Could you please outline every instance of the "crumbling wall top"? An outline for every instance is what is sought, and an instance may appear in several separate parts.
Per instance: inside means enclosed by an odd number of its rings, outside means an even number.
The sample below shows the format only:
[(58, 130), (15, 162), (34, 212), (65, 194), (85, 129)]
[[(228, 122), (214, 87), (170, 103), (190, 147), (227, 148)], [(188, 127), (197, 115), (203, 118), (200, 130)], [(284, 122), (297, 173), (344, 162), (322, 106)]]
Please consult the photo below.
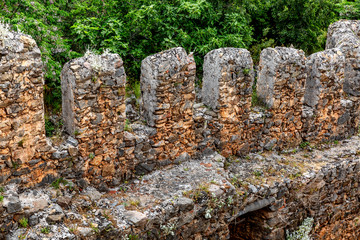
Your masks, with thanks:
[(194, 61), (190, 54), (189, 57), (185, 49), (181, 47), (171, 49), (149, 56), (142, 61), (141, 68), (141, 76), (140, 80), (141, 84), (142, 100), (142, 105), (144, 112), (145, 118), (150, 126), (155, 126), (155, 113), (157, 105), (157, 99), (156, 92), (158, 88), (165, 79), (169, 80), (175, 74), (182, 71), (185, 71), (187, 66)]
[[(294, 70), (289, 68), (290, 64), (299, 68), (298, 70), (303, 68), (306, 59), (305, 54), (302, 50), (298, 50), (293, 48), (278, 47), (274, 48), (269, 48), (265, 49), (261, 52), (259, 65), (260, 67), (259, 77), (257, 83), (257, 93), (260, 99), (269, 107), (273, 107), (275, 97), (274, 94), (274, 89), (275, 85), (288, 84), (282, 80), (289, 79), (290, 75), (294, 74)], [(299, 74), (295, 74), (296, 75), (303, 74), (300, 71)]]
[[(210, 51), (205, 57), (204, 60), (204, 74), (203, 78), (202, 99), (203, 103), (213, 109), (219, 108), (219, 82), (222, 78), (224, 73), (224, 67), (228, 67), (229, 65), (233, 65), (237, 67), (237, 69), (233, 69), (234, 72), (239, 71), (245, 71), (247, 75), (253, 76), (253, 64), (250, 52), (246, 49), (234, 48), (221, 48)], [(237, 78), (231, 79), (235, 81)]]
[(330, 25), (328, 29), (327, 38), (326, 49), (336, 48), (340, 48), (348, 46), (349, 47), (359, 47), (360, 45), (360, 21), (358, 20), (340, 20)]

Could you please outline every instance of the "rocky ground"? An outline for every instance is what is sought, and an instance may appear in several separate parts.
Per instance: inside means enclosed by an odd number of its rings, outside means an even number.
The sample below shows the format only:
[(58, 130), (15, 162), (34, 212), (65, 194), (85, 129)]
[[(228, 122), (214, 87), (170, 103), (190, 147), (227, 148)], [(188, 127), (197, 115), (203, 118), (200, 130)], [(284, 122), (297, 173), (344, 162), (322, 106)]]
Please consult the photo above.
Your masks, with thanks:
[[(342, 160), (357, 160), (360, 153), (360, 139), (357, 135), (349, 139), (313, 146), (303, 142), (300, 147), (279, 153), (270, 151), (252, 154), (240, 159), (235, 157), (225, 158), (217, 153), (210, 154), (199, 159), (188, 161), (164, 170), (159, 170), (122, 184), (108, 192), (101, 192), (90, 186), (78, 186), (68, 180), (58, 179), (47, 187), (29, 189), (25, 189), (13, 184), (0, 187), (0, 239), (141, 239), (144, 234), (149, 236), (148, 239), (165, 238), (181, 234), (181, 226), (186, 225), (186, 218), (192, 219), (200, 215), (206, 219), (210, 218), (216, 208), (203, 208), (203, 202), (208, 200), (203, 193), (213, 196), (214, 205), (232, 205), (234, 193), (239, 196), (238, 207), (239, 212), (246, 210), (246, 206), (253, 201), (256, 195), (265, 195), (277, 185), (295, 180), (305, 182), (313, 176), (323, 167)], [(176, 211), (185, 211), (192, 209), (186, 217), (176, 218)], [(146, 229), (158, 229), (157, 234)], [(236, 214), (229, 214), (228, 219), (234, 218)], [(150, 237), (151, 233), (158, 237)]]

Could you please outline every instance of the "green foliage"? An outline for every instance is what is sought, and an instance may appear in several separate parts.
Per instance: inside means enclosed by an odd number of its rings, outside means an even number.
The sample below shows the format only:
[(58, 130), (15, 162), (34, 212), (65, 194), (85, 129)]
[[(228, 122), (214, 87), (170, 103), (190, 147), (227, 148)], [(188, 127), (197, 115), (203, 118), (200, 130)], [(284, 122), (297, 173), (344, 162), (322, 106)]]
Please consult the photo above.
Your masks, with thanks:
[(252, 106), (257, 106), (261, 105), (261, 101), (258, 96), (257, 93), (256, 88), (253, 88), (252, 97)]
[(243, 69), (243, 74), (245, 75), (249, 75), (249, 74), (251, 70), (246, 68)]
[(339, 14), (339, 18), (348, 19), (354, 19), (356, 20), (360, 18), (360, 0), (351, 0), (353, 1), (342, 0), (337, 3), (337, 10)]
[(258, 177), (262, 176), (263, 172), (262, 174), (262, 171), (258, 170), (255, 170), (253, 173), (254, 176)]
[[(122, 57), (131, 88), (137, 98), (140, 96), (139, 80), (141, 60), (150, 55), (173, 47), (182, 46), (189, 52), (193, 52), (197, 65), (199, 80), (202, 75), (202, 64), (204, 55), (211, 50), (222, 47), (249, 48), (253, 54), (254, 62), (258, 62), (260, 52), (264, 48), (277, 45), (292, 46), (303, 49), (309, 54), (324, 48), (326, 33), (329, 24), (341, 18), (359, 19), (360, 5), (360, 0), (347, 1), (343, 0), (188, 0), (129, 0), (125, 1), (115, 0), (80, 0), (76, 1), (64, 0), (49, 1), (39, 0), (2, 0), (0, 4), (0, 20), (10, 23), (14, 29), (18, 29), (34, 38), (42, 53), (42, 58), (45, 64), (45, 76), (44, 97), (47, 113), (59, 113), (61, 109), (61, 98), (60, 73), (65, 62), (82, 55), (90, 48), (99, 53), (106, 49)], [(46, 126), (46, 135), (51, 136), (56, 129), (47, 119)], [(197, 84), (201, 85), (201, 81), (197, 80)]]
[(12, 161), (12, 166), (15, 170), (19, 168), (20, 167), (22, 166), (17, 162)]
[(18, 146), (20, 147), (24, 147), (24, 141), (26, 140), (22, 139), (18, 142)]
[(56, 189), (59, 189), (60, 185), (61, 184), (66, 185), (68, 184), (68, 180), (67, 182), (64, 178), (61, 177), (55, 180), (55, 181), (51, 183), (51, 186)]
[(131, 132), (132, 131), (131, 124), (129, 119), (127, 119), (125, 120), (124, 131)]
[(4, 192), (4, 188), (2, 187), (0, 187), (0, 201), (1, 203), (3, 201), (4, 197), (1, 193), (3, 193)]
[(139, 99), (141, 96), (141, 91), (140, 82), (136, 82), (133, 84), (133, 88), (134, 92), (136, 98)]
[(28, 227), (28, 219), (24, 217), (20, 219), (19, 222), (21, 226), (21, 227), (26, 228)]
[(73, 47), (76, 51), (82, 52), (84, 46), (91, 46), (96, 49), (109, 49), (113, 52), (119, 53), (123, 58), (130, 82), (137, 81), (139, 75), (141, 60), (150, 55), (173, 47), (182, 46), (189, 52), (194, 50), (197, 63), (202, 63), (204, 55), (212, 49), (229, 46), (238, 47), (248, 47), (252, 41), (252, 29), (249, 23), (249, 19), (244, 8), (233, 1), (228, 2), (207, 0), (132, 0), (117, 5), (117, 1), (108, 1), (101, 3), (94, 1), (82, 2), (84, 11), (77, 9), (73, 11), (78, 13), (75, 22), (71, 28), (71, 33), (75, 40)]
[(50, 1), (34, 0), (3, 0), (0, 4), (0, 15), (2, 19), (13, 25), (14, 29), (18, 29), (23, 32), (32, 36), (37, 43), (42, 53), (42, 58), (45, 64), (45, 75), (46, 83), (44, 89), (45, 96), (44, 97), (46, 105), (58, 112), (61, 107), (61, 100), (60, 75), (61, 70), (64, 63), (75, 55), (70, 50), (70, 46), (67, 39), (64, 37), (67, 33), (68, 23), (67, 19), (71, 16), (68, 11), (70, 5), (67, 0)]
[(257, 94), (256, 87), (255, 83), (253, 87), (252, 98), (252, 99), (251, 103), (253, 107), (257, 106), (258, 107), (262, 107), (260, 108), (265, 109), (267, 110), (268, 108), (264, 102), (259, 98)]
[(128, 237), (128, 240), (139, 240), (139, 236), (134, 234), (130, 234)]
[(100, 232), (99, 228), (95, 225), (94, 226), (91, 222), (90, 226), (95, 233), (97, 234), (101, 233)]
[(323, 49), (326, 41), (326, 32), (329, 24), (337, 20), (337, 15), (336, 6), (337, 0), (251, 0), (246, 1), (248, 12), (251, 17), (251, 24), (254, 28), (254, 36), (256, 40), (256, 44), (273, 45), (274, 40), (276, 45), (292, 46), (302, 49), (308, 53), (312, 53)]
[(26, 239), (26, 234), (20, 234), (18, 237), (20, 240), (25, 239)]
[(41, 233), (45, 234), (49, 234), (50, 231), (49, 227), (45, 227), (41, 229)]
[(127, 84), (126, 89), (125, 87), (126, 93), (126, 97), (131, 97), (132, 94), (134, 94), (137, 100), (138, 99), (141, 97), (141, 89), (140, 82), (138, 81), (134, 81), (130, 84)]
[(310, 145), (310, 143), (308, 142), (304, 142), (300, 143), (299, 147), (300, 145), (300, 149), (301, 147), (303, 149)]
[(48, 137), (52, 136), (55, 130), (55, 126), (49, 119), (45, 114), (45, 126), (46, 136)]
[(62, 131), (61, 130), (63, 125), (63, 122), (60, 117), (59, 120), (54, 123), (55, 122), (51, 121), (48, 115), (49, 114), (45, 114), (45, 127), (46, 135), (47, 137), (51, 137), (57, 134)]
[(260, 40), (260, 42), (256, 42), (251, 48), (250, 51), (255, 64), (259, 63), (260, 58), (260, 54), (263, 49), (270, 47), (275, 47), (275, 40), (273, 39), (267, 39), (265, 36), (265, 38)]

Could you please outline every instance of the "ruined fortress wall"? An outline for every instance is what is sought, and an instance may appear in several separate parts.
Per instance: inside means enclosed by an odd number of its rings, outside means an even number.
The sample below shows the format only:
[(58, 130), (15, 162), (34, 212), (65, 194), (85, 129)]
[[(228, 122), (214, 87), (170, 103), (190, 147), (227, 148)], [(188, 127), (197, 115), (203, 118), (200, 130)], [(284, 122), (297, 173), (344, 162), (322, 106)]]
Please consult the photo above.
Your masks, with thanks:
[(305, 95), (303, 116), (304, 122), (304, 137), (306, 141), (315, 142), (346, 137), (348, 133), (347, 128), (350, 124), (350, 114), (349, 112), (352, 105), (346, 98), (343, 88), (344, 80), (345, 58), (341, 51), (335, 48), (336, 49), (331, 49), (311, 55), (307, 63), (307, 70), (308, 78), (307, 78)]
[(329, 49), (334, 48), (338, 48), (344, 54), (345, 58), (345, 62), (344, 79), (343, 90), (346, 95), (348, 103), (351, 107), (349, 110), (350, 118), (351, 126), (350, 124), (349, 134), (351, 135), (355, 134), (358, 130), (359, 123), (360, 119), (360, 72), (359, 73), (360, 65), (359, 59), (360, 55), (360, 21), (356, 20), (341, 20), (336, 22), (329, 26), (327, 39), (327, 43), (326, 48)]
[(156, 130), (156, 134), (151, 137), (152, 143), (151, 147), (155, 150), (155, 157), (161, 165), (168, 165), (181, 155), (184, 154), (192, 155), (195, 149), (195, 136), (192, 116), (193, 114), (192, 110), (195, 98), (194, 83), (195, 79), (196, 67), (195, 62), (192, 55), (188, 55), (183, 48), (174, 48), (148, 57), (142, 61), (140, 84), (141, 82), (142, 102), (141, 107), (148, 125)]
[(34, 162), (33, 160), (37, 158), (36, 162), (40, 162), (43, 155), (43, 151), (47, 151), (45, 137), (43, 94), (43, 90), (44, 78), (42, 68), (41, 53), (35, 42), (30, 36), (17, 32), (13, 32), (2, 26), (0, 34), (0, 171), (0, 183), (6, 180), (10, 180), (16, 178), (16, 182), (21, 182), (28, 183), (29, 179), (18, 177), (30, 173), (30, 167)]
[(263, 139), (268, 146), (272, 148), (276, 147), (280, 149), (298, 146), (302, 141), (301, 131), (302, 127), (301, 117), (304, 95), (304, 88), (306, 79), (305, 66), (306, 58), (303, 50), (298, 50), (291, 48), (278, 47), (265, 49), (260, 53), (259, 74), (257, 84), (257, 92), (259, 99), (267, 106), (270, 117), (265, 119), (265, 124), (263, 134)]
[[(220, 142), (219, 147), (221, 152), (226, 156), (235, 155), (243, 151), (248, 151), (250, 146), (249, 141), (254, 142), (252, 131), (249, 128), (249, 117), (251, 105), (251, 98), (253, 81), (254, 79), (253, 64), (250, 52), (244, 49), (228, 48), (222, 48), (211, 51), (205, 56), (204, 63), (204, 74), (202, 92), (202, 100), (205, 105), (218, 112), (218, 116), (214, 119), (221, 126), (220, 135)], [(211, 125), (215, 125), (214, 121), (212, 121)]]
[[(32, 172), (25, 163), (35, 158), (34, 166), (42, 166), (36, 172), (52, 171), (71, 178), (86, 178), (96, 185), (129, 178), (133, 173), (144, 174), (162, 166), (185, 161), (200, 154), (218, 150), (227, 156), (244, 155), (251, 151), (292, 148), (304, 141), (317, 142), (347, 137), (356, 133), (359, 121), (359, 69), (358, 21), (341, 21), (329, 27), (328, 49), (305, 58), (303, 51), (290, 48), (269, 48), (262, 51), (257, 86), (258, 97), (265, 103), (266, 108), (251, 106), (251, 97), (254, 78), (253, 65), (249, 51), (242, 49), (224, 48), (211, 51), (205, 57), (202, 95), (203, 101), (195, 104), (195, 93), (194, 86), (196, 66), (192, 55), (188, 55), (183, 48), (174, 48), (148, 57), (142, 61), (141, 87), (142, 97), (139, 105), (146, 122), (125, 123), (125, 73), (122, 61), (117, 54), (104, 54), (100, 56), (89, 53), (66, 64), (62, 72), (63, 112), (65, 131), (72, 137), (63, 146), (52, 148), (45, 145), (42, 93), (43, 83), (40, 54), (34, 42), (27, 36), (13, 33), (5, 38), (1, 54), (1, 104), (2, 118), (1, 165), (3, 178), (10, 178), (12, 164), (23, 166), (23, 172), (16, 171), (17, 177)], [(4, 44), (13, 44), (11, 49)], [(45, 175), (38, 173), (39, 179)], [(44, 165), (42, 160), (49, 160)]]
[(248, 198), (257, 200), (252, 202), (248, 202), (246, 207), (231, 218), (232, 222), (232, 235), (248, 239), (285, 239), (286, 229), (296, 229), (306, 217), (310, 217), (314, 219), (312, 235), (315, 239), (358, 239), (360, 229), (356, 223), (360, 204), (357, 200), (357, 196), (359, 189), (359, 170), (360, 164), (358, 160), (353, 161), (340, 161), (323, 167), (319, 170), (290, 181), (281, 183), (272, 189), (265, 190), (264, 198), (253, 197), (262, 193), (251, 193)]
[(63, 117), (66, 132), (78, 141), (79, 158), (83, 163), (84, 171), (84, 175), (91, 179), (94, 184), (99, 184), (100, 180), (111, 179), (122, 173), (123, 158), (119, 153), (119, 147), (123, 141), (123, 135), (125, 116), (125, 85), (126, 77), (121, 58), (116, 54), (109, 54), (97, 55), (90, 53), (81, 58), (73, 60), (64, 65), (61, 75), (62, 83), (63, 105)]
[(353, 47), (354, 47), (358, 46), (360, 34), (360, 21), (358, 20), (340, 20), (330, 25), (328, 29), (327, 36), (326, 49), (337, 48), (342, 48), (346, 46)]
[[(105, 54), (98, 56), (91, 53), (67, 63), (62, 71), (63, 113), (65, 129), (70, 136), (66, 138), (66, 143), (58, 147), (48, 146), (45, 138), (42, 95), (43, 83), (42, 65), (39, 50), (31, 37), (18, 33), (8, 32), (0, 37), (0, 183), (6, 182), (26, 184), (34, 182), (50, 183), (60, 176), (75, 180), (84, 179), (105, 191), (109, 185), (119, 186), (119, 181), (131, 176), (133, 171), (139, 174), (148, 173), (159, 167), (188, 160), (198, 152), (209, 150), (219, 150), (227, 156), (258, 150), (282, 149), (295, 146), (302, 141), (318, 142), (349, 137), (357, 132), (359, 120), (359, 34), (357, 21), (341, 21), (329, 27), (328, 49), (305, 58), (303, 51), (290, 48), (265, 49), (262, 53), (258, 81), (258, 94), (268, 108), (251, 107), (252, 63), (249, 51), (231, 48), (214, 50), (206, 56), (204, 68), (203, 103), (194, 103), (195, 62), (192, 56), (187, 54), (183, 48), (175, 48), (151, 56), (143, 60), (141, 82), (142, 97), (141, 108), (147, 123), (139, 121), (133, 124), (125, 124), (125, 87), (126, 77), (122, 61), (117, 54)], [(282, 175), (282, 181), (258, 186), (250, 180), (244, 185), (242, 181), (247, 179), (246, 174), (238, 181), (232, 177), (231, 182), (224, 179), (219, 183), (207, 177), (208, 190), (197, 193), (205, 196), (203, 201), (184, 197), (171, 199), (162, 205), (164, 210), (143, 226), (134, 226), (130, 230), (138, 233), (157, 232), (160, 226), (169, 223), (178, 223), (176, 234), (191, 238), (223, 237), (229, 234), (229, 225), (233, 225), (233, 231), (243, 232), (245, 238), (282, 239), (285, 235), (285, 229), (294, 229), (307, 215), (315, 219), (314, 233), (321, 239), (330, 239), (329, 232), (346, 235), (355, 239), (360, 233), (356, 224), (359, 206), (359, 161), (355, 150), (345, 162), (334, 161), (327, 165), (329, 159), (323, 159), (322, 165), (300, 176), (290, 175), (291, 181)], [(214, 154), (214, 161), (198, 163), (205, 168), (202, 174), (210, 171), (227, 173), (225, 157)], [(245, 162), (240, 169), (235, 169), (237, 174), (250, 165)], [(187, 172), (189, 168), (173, 168), (178, 172)], [(159, 184), (156, 191), (161, 195), (164, 187)], [(267, 161), (258, 156), (255, 163)], [(260, 180), (258, 171), (250, 173)], [(274, 159), (277, 163), (282, 161), (281, 157)], [(78, 185), (85, 189), (83, 182)]]

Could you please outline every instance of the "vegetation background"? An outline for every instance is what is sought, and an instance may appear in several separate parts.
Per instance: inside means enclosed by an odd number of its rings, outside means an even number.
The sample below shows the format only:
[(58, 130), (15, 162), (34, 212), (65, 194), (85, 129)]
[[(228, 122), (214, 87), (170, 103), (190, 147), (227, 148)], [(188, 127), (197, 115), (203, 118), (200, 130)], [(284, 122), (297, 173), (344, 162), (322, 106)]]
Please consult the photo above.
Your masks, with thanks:
[[(327, 28), (331, 23), (343, 18), (350, 19), (360, 19), (360, 0), (174, 0), (0, 0), (0, 20), (11, 24), (14, 28), (30, 35), (35, 39), (42, 52), (43, 60), (46, 66), (45, 102), (47, 119), (49, 115), (59, 114), (61, 109), (61, 98), (60, 75), (63, 64), (70, 60), (82, 56), (87, 49), (100, 53), (106, 49), (119, 54), (124, 61), (129, 83), (128, 89), (138, 89), (141, 60), (150, 55), (173, 47), (182, 46), (189, 52), (193, 52), (196, 60), (200, 83), (202, 72), (202, 64), (204, 55), (213, 49), (224, 47), (246, 48), (251, 50), (255, 63), (257, 63), (261, 49), (272, 46), (291, 46), (302, 49), (308, 54), (322, 50), (325, 45)], [(48, 120), (46, 124), (48, 136), (52, 133), (54, 126)]]

